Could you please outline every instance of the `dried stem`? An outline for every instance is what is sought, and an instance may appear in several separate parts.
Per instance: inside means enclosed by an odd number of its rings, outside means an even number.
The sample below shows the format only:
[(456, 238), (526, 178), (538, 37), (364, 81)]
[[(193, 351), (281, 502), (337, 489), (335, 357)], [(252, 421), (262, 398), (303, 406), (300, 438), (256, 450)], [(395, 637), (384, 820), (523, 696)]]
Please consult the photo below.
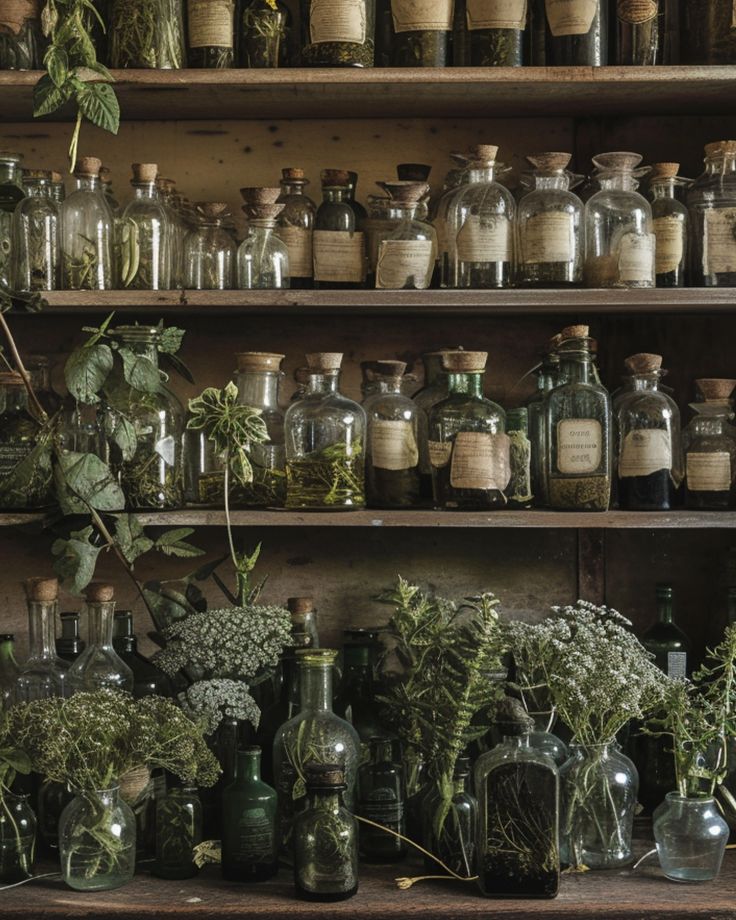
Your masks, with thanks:
[(3, 313), (0, 311), (0, 322), (12, 356), (16, 366), (22, 378), (30, 399), (40, 420), (45, 423), (48, 419), (47, 414), (41, 405), (35, 393), (31, 384), (30, 378), (26, 370), (9, 327)]

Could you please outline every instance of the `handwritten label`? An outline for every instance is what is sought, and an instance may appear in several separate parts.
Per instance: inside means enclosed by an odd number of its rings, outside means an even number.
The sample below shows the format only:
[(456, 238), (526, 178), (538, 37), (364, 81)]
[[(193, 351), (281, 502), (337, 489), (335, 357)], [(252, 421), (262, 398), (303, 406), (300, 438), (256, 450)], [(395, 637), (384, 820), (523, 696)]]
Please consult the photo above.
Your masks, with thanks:
[(617, 14), (619, 21), (635, 25), (643, 24), (655, 18), (658, 12), (658, 0), (618, 0), (617, 7)]
[(618, 265), (619, 281), (625, 283), (649, 283), (654, 284), (654, 275), (655, 265), (654, 261), (655, 245), (655, 239), (653, 234), (639, 234), (631, 232), (623, 235), (620, 242)]
[(458, 432), (454, 441), (450, 479), (451, 486), (456, 489), (491, 490), (504, 491), (507, 487), (511, 478), (510, 459), (510, 438), (505, 434), (493, 434), (481, 432)]
[(234, 3), (229, 0), (188, 0), (188, 30), (189, 44), (191, 48), (208, 47), (216, 47), (233, 48), (234, 18)]
[(366, 8), (364, 0), (311, 0), (309, 18), (310, 42), (316, 44), (331, 42), (366, 43)]
[(554, 37), (561, 37), (573, 35), (585, 35), (590, 31), (599, 8), (599, 0), (545, 0), (545, 8), (550, 31)]
[(575, 235), (573, 215), (563, 212), (546, 212), (531, 216), (522, 227), (521, 238), (522, 259), (525, 264), (572, 262), (575, 257)]
[(394, 28), (394, 32), (421, 31), (448, 31), (452, 29), (454, 0), (391, 0), (391, 10)]
[(314, 277), (317, 281), (351, 283), (362, 283), (365, 276), (365, 249), (364, 234), (360, 232), (314, 230), (313, 238)]
[(730, 490), (732, 481), (731, 459), (728, 451), (717, 451), (715, 452), (696, 452), (688, 453), (686, 460), (687, 489), (696, 492), (724, 492)]
[(379, 245), (376, 275), (376, 289), (402, 289), (408, 286), (423, 290), (429, 288), (434, 266), (434, 246), (432, 240), (383, 240)]
[(703, 244), (703, 268), (706, 275), (736, 272), (736, 209), (712, 209), (705, 212)]
[(670, 431), (658, 429), (637, 429), (627, 433), (623, 441), (618, 471), (622, 478), (646, 476), (663, 469), (668, 470), (672, 468), (672, 454)]
[(595, 473), (601, 465), (602, 453), (602, 427), (599, 421), (592, 419), (566, 419), (559, 422), (557, 428), (557, 469), (559, 473), (572, 475)]
[(672, 215), (656, 218), (653, 223), (656, 241), (655, 260), (655, 270), (657, 275), (667, 274), (676, 271), (682, 262), (684, 253), (684, 232), (685, 226), (684, 221)]
[(511, 243), (510, 222), (505, 216), (484, 217), (482, 221), (478, 215), (470, 215), (458, 233), (456, 242), (457, 252), (457, 257), (460, 262), (480, 263), (506, 262), (511, 260)]
[(418, 465), (419, 460), (418, 449), (413, 426), (411, 422), (402, 420), (387, 420), (375, 419), (371, 421), (370, 434), (373, 466), (382, 469), (396, 471), (412, 469)]
[(527, 0), (467, 0), (466, 11), (467, 27), (469, 31), (484, 29), (501, 29), (524, 30), (527, 19)]

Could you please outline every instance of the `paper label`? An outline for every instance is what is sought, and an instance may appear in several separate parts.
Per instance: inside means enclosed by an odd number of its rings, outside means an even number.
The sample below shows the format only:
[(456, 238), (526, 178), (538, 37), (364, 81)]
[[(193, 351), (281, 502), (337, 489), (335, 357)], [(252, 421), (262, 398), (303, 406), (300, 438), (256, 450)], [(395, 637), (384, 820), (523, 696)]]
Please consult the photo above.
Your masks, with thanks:
[(671, 651), (667, 653), (667, 676), (672, 679), (685, 679), (687, 676), (687, 653), (683, 652), (673, 652)]
[(449, 463), (452, 452), (452, 442), (439, 442), (430, 440), (428, 443), (428, 449), (430, 462), (433, 468), (440, 468), (444, 467)]
[(618, 273), (620, 282), (654, 282), (654, 266), (655, 238), (653, 234), (639, 234), (631, 232), (623, 235), (620, 244), (618, 262)]
[(376, 289), (403, 289), (409, 284), (416, 289), (427, 289), (430, 284), (434, 266), (434, 246), (431, 240), (419, 241), (383, 240), (379, 246), (376, 274)]
[(222, 47), (233, 48), (234, 8), (233, 0), (188, 0), (188, 26), (189, 46), (193, 48), (206, 47)]
[(334, 42), (348, 42), (362, 44), (366, 41), (366, 9), (364, 0), (311, 0), (309, 18), (310, 40), (311, 44)]
[(545, 0), (546, 17), (553, 37), (588, 34), (598, 11), (599, 0)]
[(15, 444), (11, 442), (0, 445), (0, 475), (4, 476), (9, 475), (22, 460), (27, 456), (30, 451), (30, 447), (23, 444)]
[(313, 274), (313, 260), (312, 231), (306, 228), (290, 225), (278, 226), (277, 233), (279, 239), (287, 246), (289, 259), (289, 275), (293, 278), (311, 278)]
[(157, 441), (154, 446), (154, 450), (162, 459), (166, 465), (173, 467), (176, 461), (176, 454), (177, 444), (176, 440), (173, 436), (169, 435)]
[(419, 459), (417, 444), (412, 423), (404, 420), (385, 420), (375, 419), (371, 421), (370, 433), (372, 449), (372, 462), (374, 467), (382, 469), (396, 471), (412, 469), (418, 465)]
[(454, 441), (450, 479), (451, 486), (456, 489), (472, 489), (505, 491), (511, 479), (510, 458), (510, 438), (505, 434), (493, 434), (481, 432), (458, 432)]
[(506, 217), (502, 216), (484, 218), (482, 224), (479, 215), (470, 215), (458, 233), (456, 243), (458, 260), (462, 262), (480, 263), (506, 262), (511, 260), (511, 243), (510, 222)]
[(547, 212), (531, 216), (523, 226), (521, 244), (523, 262), (527, 264), (572, 262), (575, 256), (575, 236), (573, 215), (562, 212)]
[(469, 31), (484, 29), (501, 29), (522, 30), (526, 27), (527, 15), (527, 0), (467, 0), (466, 9), (467, 27)]
[(557, 468), (559, 473), (572, 475), (594, 473), (600, 468), (602, 456), (602, 427), (599, 421), (592, 419), (566, 419), (559, 422), (557, 428)]
[(0, 27), (17, 35), (21, 32), (26, 21), (38, 19), (40, 14), (40, 0), (4, 0), (0, 5)]
[(276, 851), (274, 825), (264, 808), (260, 807), (244, 808), (240, 814), (237, 827), (237, 839), (235, 856), (240, 860), (262, 860), (265, 854), (272, 856)]
[(686, 463), (687, 488), (691, 491), (720, 492), (730, 491), (732, 479), (730, 454), (726, 450), (716, 452), (698, 452), (688, 453)]
[(684, 232), (685, 222), (671, 215), (654, 219), (654, 232), (656, 241), (655, 260), (655, 270), (657, 275), (665, 274), (676, 271), (682, 262), (684, 251)]
[(636, 25), (645, 23), (655, 18), (658, 12), (658, 0), (618, 0), (617, 7), (617, 14), (619, 21)]
[(672, 465), (672, 453), (670, 431), (657, 429), (639, 429), (628, 432), (624, 439), (619, 460), (618, 474), (623, 478), (646, 476), (663, 469), (670, 470)]
[(454, 0), (391, 0), (391, 10), (395, 32), (418, 31), (448, 31), (452, 29)]
[(313, 237), (314, 278), (318, 281), (363, 283), (365, 275), (365, 251), (364, 234), (360, 232), (314, 230)]
[(736, 209), (708, 209), (705, 213), (703, 245), (703, 269), (705, 275), (736, 272)]

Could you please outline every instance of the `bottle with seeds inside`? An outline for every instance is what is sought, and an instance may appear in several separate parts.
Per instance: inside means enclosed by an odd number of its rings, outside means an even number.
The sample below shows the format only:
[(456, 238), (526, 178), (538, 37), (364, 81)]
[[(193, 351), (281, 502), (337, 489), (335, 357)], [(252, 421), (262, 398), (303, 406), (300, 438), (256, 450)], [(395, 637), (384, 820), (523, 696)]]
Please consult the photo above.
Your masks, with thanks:
[(13, 241), (13, 234), (12, 229), (14, 212), (18, 204), (27, 195), (21, 180), (20, 163), (23, 156), (13, 153), (0, 153), (0, 290), (8, 291), (12, 289), (13, 279), (12, 251)]
[(276, 222), (285, 205), (276, 203), (280, 193), (280, 188), (242, 188), (240, 193), (245, 202), (243, 210), (248, 218), (248, 234), (238, 249), (237, 260), (238, 288), (243, 289), (287, 289), (290, 285), (290, 267), (287, 247), (276, 234)]
[(687, 508), (695, 510), (727, 510), (736, 507), (736, 428), (733, 423), (734, 413), (731, 397), (736, 386), (736, 380), (728, 379), (708, 378), (695, 381), (703, 400), (689, 404), (696, 414), (684, 432), (685, 456), (685, 502)]
[(0, 0), (0, 70), (36, 70), (42, 68), (44, 41), (41, 23), (41, 3), (37, 0), (21, 3), (16, 0)]
[(687, 203), (690, 214), (690, 284), (699, 287), (736, 287), (736, 140), (728, 140), (705, 145), (705, 172), (695, 180), (687, 195)]
[(430, 286), (434, 269), (437, 247), (435, 230), (431, 224), (416, 217), (419, 204), (429, 191), (429, 186), (424, 182), (398, 181), (377, 183), (389, 194), (388, 219), (396, 225), (377, 234), (376, 288), (395, 290), (405, 289), (424, 290)]
[(116, 271), (113, 260), (114, 227), (113, 216), (101, 185), (99, 177), (101, 161), (93, 157), (83, 157), (78, 159), (75, 171), (76, 189), (66, 197), (61, 206), (61, 287), (66, 290), (110, 290), (115, 288)]
[(663, 63), (666, 41), (666, 17), (668, 0), (616, 0), (616, 64), (628, 66), (651, 66)]
[(341, 394), (338, 388), (342, 353), (315, 353), (307, 355), (309, 379), (304, 397), (291, 405), (285, 415), (287, 491), (286, 507), (294, 509), (333, 510), (349, 510), (362, 508), (365, 504), (365, 482), (364, 469), (366, 416), (361, 406)]
[(304, 191), (309, 182), (305, 177), (304, 170), (300, 168), (286, 168), (282, 170), (281, 191), (276, 203), (284, 205), (278, 219), (276, 233), (281, 241), (287, 246), (290, 271), (290, 287), (296, 289), (309, 289), (313, 287), (313, 237), (316, 209), (316, 204)]
[(608, 40), (609, 0), (544, 0), (547, 27), (545, 40), (546, 66), (605, 66), (608, 62)]
[(302, 32), (302, 65), (309, 67), (373, 67), (375, 52), (375, 0), (301, 0), (300, 5)]
[(224, 228), (224, 222), (229, 216), (226, 203), (217, 202), (199, 202), (196, 206), (198, 221), (198, 226), (187, 234), (184, 246), (185, 277), (184, 285), (187, 289), (198, 290), (228, 290), (234, 287), (235, 265), (237, 248), (232, 236)]
[(393, 31), (391, 42), (393, 67), (445, 67), (448, 63), (449, 40), (453, 24), (453, 0), (436, 0), (429, 4), (419, 4), (410, 0), (390, 0)]
[(187, 63), (190, 68), (222, 69), (234, 67), (234, 38), (235, 0), (187, 0), (187, 30), (188, 46)]
[(130, 183), (134, 190), (134, 197), (124, 210), (120, 226), (120, 279), (123, 287), (135, 290), (168, 290), (171, 285), (171, 257), (172, 253), (171, 238), (172, 230), (167, 210), (159, 198), (156, 183), (158, 168), (156, 164), (135, 162), (132, 166), (133, 177)]
[(180, 69), (186, 65), (186, 46), (184, 33), (182, 0), (111, 0), (107, 26), (110, 39), (110, 66), (116, 68)]
[(364, 287), (366, 271), (366, 258), (365, 239), (355, 206), (350, 200), (350, 174), (346, 170), (326, 169), (321, 174), (323, 201), (316, 211), (313, 239), (314, 287), (320, 289), (355, 289)]
[(736, 64), (736, 16), (732, 0), (688, 0), (683, 5), (683, 36), (687, 36), (687, 41), (682, 42), (682, 62), (688, 64), (705, 65)]
[(52, 475), (50, 434), (42, 435), (41, 423), (31, 405), (26, 387), (20, 374), (12, 371), (0, 371), (0, 511), (41, 509), (52, 502)]
[(687, 207), (677, 198), (677, 189), (687, 187), (691, 181), (678, 176), (679, 163), (656, 163), (649, 178), (649, 189), (652, 202), (653, 226), (656, 241), (655, 264), (656, 287), (684, 287), (688, 262), (689, 217)]
[(280, 0), (251, 0), (244, 5), (240, 21), (240, 32), (239, 41), (241, 66), (248, 68), (274, 68), (286, 66), (287, 40), (287, 31), (290, 18), (288, 6)]
[(504, 3), (499, 3), (492, 0), (466, 0), (466, 24), (470, 49), (470, 65), (475, 66), (515, 67), (524, 64), (525, 43), (529, 18), (527, 0), (508, 0)]
[(13, 215), (12, 228), (12, 248), (14, 288), (23, 292), (56, 290), (59, 280), (59, 207), (51, 195), (51, 172), (42, 170), (24, 170), (24, 181), (27, 197), (18, 204)]
[(511, 478), (508, 488), (509, 508), (527, 509), (532, 507), (533, 497), (531, 485), (531, 444), (528, 434), (528, 416), (526, 408), (517, 408), (507, 412), (506, 432), (510, 441), (510, 460)]

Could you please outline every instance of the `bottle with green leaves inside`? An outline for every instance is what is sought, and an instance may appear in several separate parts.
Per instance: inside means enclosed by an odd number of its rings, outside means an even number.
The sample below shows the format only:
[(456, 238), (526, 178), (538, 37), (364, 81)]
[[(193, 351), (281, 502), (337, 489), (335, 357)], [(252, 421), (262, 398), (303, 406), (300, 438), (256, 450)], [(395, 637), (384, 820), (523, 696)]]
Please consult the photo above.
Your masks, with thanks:
[(134, 290), (168, 290), (171, 284), (172, 227), (168, 210), (160, 199), (156, 184), (158, 165), (150, 163), (132, 163), (134, 198), (123, 211), (120, 227), (120, 263), (119, 276), (122, 287)]
[(256, 746), (251, 746), (237, 752), (235, 780), (223, 791), (222, 876), (228, 881), (252, 882), (266, 881), (278, 872), (277, 807), (277, 796), (275, 790), (262, 781), (260, 773), (261, 748)]

